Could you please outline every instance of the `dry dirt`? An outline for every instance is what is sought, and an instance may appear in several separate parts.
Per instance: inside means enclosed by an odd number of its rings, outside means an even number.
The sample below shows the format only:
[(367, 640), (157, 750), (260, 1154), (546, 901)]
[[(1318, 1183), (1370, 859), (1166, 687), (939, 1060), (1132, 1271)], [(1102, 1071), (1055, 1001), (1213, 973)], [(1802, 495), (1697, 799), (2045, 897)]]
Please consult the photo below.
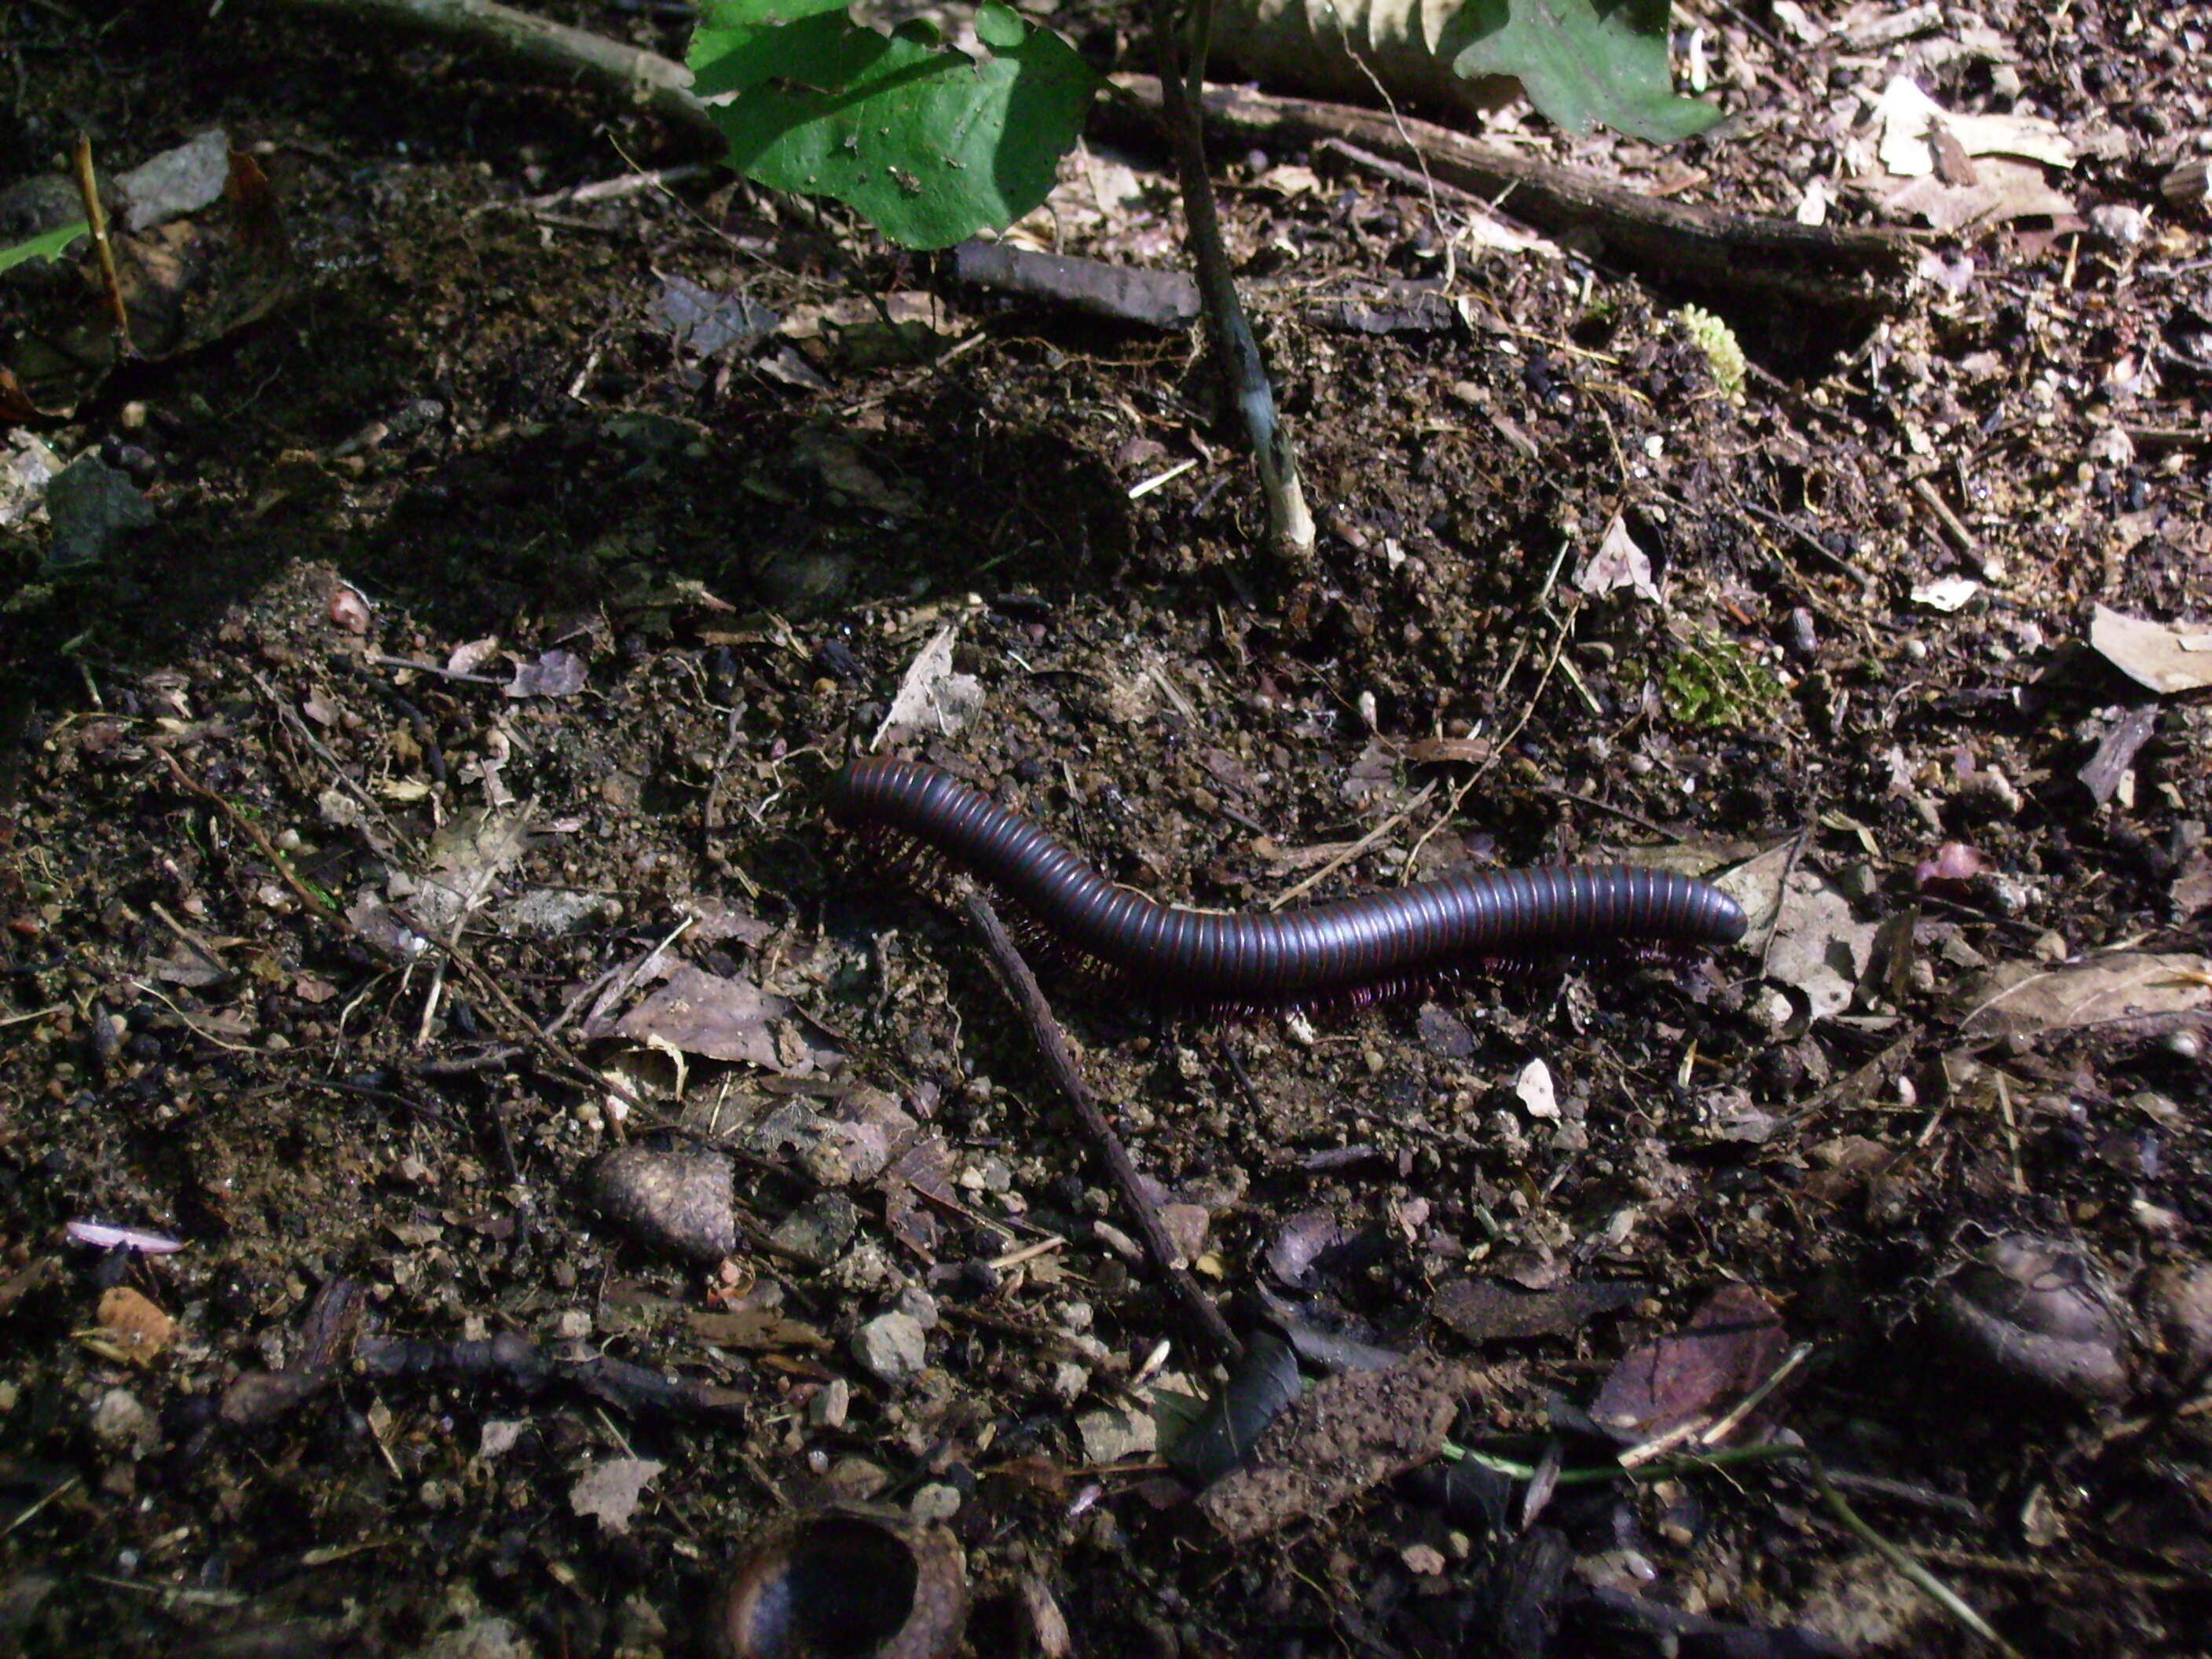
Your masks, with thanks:
[[(2202, 627), (2212, 570), (2212, 224), (2160, 181), (2206, 149), (2205, 7), (2012, 9), (1715, 10), (1695, 16), (1737, 121), (1672, 152), (1531, 131), (1529, 147), (1686, 201), (1788, 216), (1814, 179), (1869, 165), (1869, 102), (1899, 72), (1955, 112), (2045, 116), (2078, 155), (2038, 174), (2069, 207), (1939, 234), (1893, 316), (1773, 311), (1558, 252), (1443, 252), (1425, 192), (1306, 152), (1222, 155), (1224, 203), (1322, 526), (1313, 570), (1265, 557), (1253, 484), (1197, 340), (975, 291), (825, 213), (701, 174), (594, 200), (568, 188), (700, 159), (682, 134), (483, 58), (265, 5), (11, 8), (0, 155), (28, 173), (87, 129), (115, 168), (219, 125), (264, 173), (289, 252), (286, 291), (217, 338), (97, 379), (45, 442), (100, 453), (146, 492), (154, 521), (59, 585), (39, 578), (36, 526), (8, 536), (0, 906), (0, 1650), (76, 1655), (690, 1652), (740, 1540), (835, 1495), (939, 1519), (965, 1554), (975, 1654), (1970, 1653), (1987, 1647), (1845, 1526), (1802, 1459), (1744, 1449), (1810, 1447), (1853, 1510), (2030, 1655), (2201, 1652), (2212, 1598), (2208, 940), (2212, 703), (2131, 681), (2090, 645), (2093, 608)], [(1119, 881), (1200, 906), (1266, 905), (1319, 871), (1324, 896), (1474, 865), (1641, 856), (1729, 879), (1784, 926), (1709, 957), (1511, 964), (1368, 1005), (1226, 1018), (1046, 969), (1086, 1070), (1240, 1337), (1283, 1324), (1430, 1358), (1453, 1439), (1536, 1480), (1345, 1480), (1234, 1543), (1150, 1453), (1158, 1396), (1218, 1385), (957, 914), (823, 824), (825, 772), (872, 744), (924, 646), (949, 628), (974, 706), (894, 738), (1062, 834)], [(617, 1145), (732, 1159), (728, 1249), (687, 1261), (595, 1204), (594, 1164)], [(1158, 153), (1131, 149), (1067, 197), (1066, 250), (1170, 264), (1178, 222)], [(1310, 297), (1352, 278), (1446, 279), (1454, 308), (1404, 332), (1329, 328)], [(673, 276), (769, 309), (781, 331), (699, 362), (654, 313)], [(1683, 1437), (1632, 1484), (1592, 1419), (1641, 1387)], [(680, 56), (681, 7), (587, 5), (567, 19)], [(1735, 324), (1753, 371), (1732, 397), (1677, 310), (1692, 297)], [(1642, 591), (1587, 571), (1616, 523), (1650, 563)], [(184, 1248), (150, 1255), (69, 1242), (72, 1221), (148, 1230)], [(702, 1032), (647, 999), (687, 967), (714, 1007)], [(830, 1146), (842, 1119), (896, 1143), (858, 1176)], [(921, 1327), (915, 1374), (868, 1346), (891, 1312)], [(1497, 1298), (1543, 1295), (1549, 1324), (1500, 1323)], [(1838, 187), (1837, 221), (1881, 222), (1868, 194)]]

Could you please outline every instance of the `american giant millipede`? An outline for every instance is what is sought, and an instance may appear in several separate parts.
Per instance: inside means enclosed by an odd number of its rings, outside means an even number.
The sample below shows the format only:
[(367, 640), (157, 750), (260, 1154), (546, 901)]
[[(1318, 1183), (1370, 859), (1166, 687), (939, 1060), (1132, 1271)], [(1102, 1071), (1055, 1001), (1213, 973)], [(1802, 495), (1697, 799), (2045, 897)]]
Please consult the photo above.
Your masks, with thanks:
[(1463, 873), (1275, 914), (1219, 913), (1163, 905), (1110, 881), (1067, 847), (938, 767), (881, 756), (857, 760), (832, 778), (828, 800), (834, 816), (853, 826), (902, 832), (1007, 896), (1062, 945), (1165, 996), (1228, 1005), (1261, 1005), (1358, 994), (1486, 959), (1635, 943), (1728, 944), (1743, 937), (1747, 920), (1736, 901), (1707, 883), (1670, 872), (1613, 865)]

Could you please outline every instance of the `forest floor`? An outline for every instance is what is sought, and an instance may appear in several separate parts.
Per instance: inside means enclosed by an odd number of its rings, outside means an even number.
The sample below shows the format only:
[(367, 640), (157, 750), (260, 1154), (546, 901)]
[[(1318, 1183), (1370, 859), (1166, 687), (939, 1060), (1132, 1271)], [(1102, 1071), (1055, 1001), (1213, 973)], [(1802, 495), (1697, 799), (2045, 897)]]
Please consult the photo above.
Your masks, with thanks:
[[(861, 1608), (840, 1653), (967, 1606), (966, 1652), (1115, 1655), (1973, 1652), (2100, 1655), (2204, 1652), (2212, 1620), (2212, 939), (2211, 258), (2205, 8), (1678, 7), (1731, 118), (1668, 150), (1496, 115), (1490, 139), (1685, 206), (1912, 234), (1897, 275), (1836, 303), (1648, 266), (1573, 235), (1511, 237), (1335, 146), (1217, 143), (1228, 237), (1297, 441), (1321, 536), (1310, 565), (1277, 561), (1200, 337), (976, 288), (823, 208), (733, 185), (686, 131), (494, 58), (270, 4), (137, 8), (95, 3), (9, 8), (0, 153), (39, 173), (84, 130), (116, 173), (217, 128), (244, 157), (232, 197), (133, 244), (171, 331), (139, 361), (50, 368), (7, 455), (0, 890), (0, 1652), (647, 1656), (705, 1642), (726, 1569)], [(1183, 1266), (1164, 1271), (960, 914), (820, 810), (831, 769), (879, 747), (948, 769), (1155, 897), (1250, 909), (1482, 867), (1633, 860), (1719, 881), (1753, 919), (1730, 947), (1498, 963), (1377, 998), (1226, 1015), (1045, 960), (1042, 981)], [(1172, 269), (1181, 225), (1166, 156), (1118, 130), (1086, 143), (1016, 244)], [(1162, 1431), (1228, 1374), (1178, 1277), (1226, 1316), (1259, 1395), (1295, 1395), (1254, 1475), (1162, 1459)], [(107, 468), (79, 566), (19, 482), (43, 451)], [(0, 280), (18, 368), (83, 290), (43, 267)], [(589, 3), (563, 19), (681, 58), (683, 8)], [(1729, 323), (1750, 362), (1735, 379), (1689, 302)], [(1914, 129), (1907, 82), (1947, 113)]]

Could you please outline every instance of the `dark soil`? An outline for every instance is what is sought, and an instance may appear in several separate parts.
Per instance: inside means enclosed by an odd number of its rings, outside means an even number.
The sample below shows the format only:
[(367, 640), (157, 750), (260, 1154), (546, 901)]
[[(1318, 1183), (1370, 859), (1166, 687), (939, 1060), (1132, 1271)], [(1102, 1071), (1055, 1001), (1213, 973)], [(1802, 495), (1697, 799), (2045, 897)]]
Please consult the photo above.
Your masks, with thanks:
[[(1898, 69), (1954, 110), (2046, 115), (2082, 150), (2057, 183), (2081, 210), (1929, 240), (1929, 272), (1896, 314), (1741, 313), (1754, 368), (1739, 398), (1719, 387), (1664, 278), (1555, 257), (1458, 252), (1454, 326), (1378, 335), (1322, 327), (1305, 290), (1445, 272), (1424, 195), (1305, 155), (1224, 158), (1224, 204), (1322, 530), (1315, 568), (1271, 560), (1252, 482), (1199, 342), (975, 293), (828, 212), (702, 175), (594, 201), (556, 191), (699, 157), (682, 134), (479, 57), (350, 29), (310, 10), (33, 4), (7, 18), (0, 153), (29, 173), (87, 129), (113, 169), (220, 124), (266, 174), (290, 251), (288, 297), (192, 349), (94, 378), (47, 444), (106, 454), (155, 508), (93, 571), (44, 582), (35, 528), (10, 531), (0, 873), (0, 1650), (80, 1655), (690, 1652), (724, 1564), (765, 1522), (836, 1497), (941, 1519), (966, 1553), (972, 1652), (1121, 1655), (1977, 1651), (1984, 1645), (1847, 1530), (1796, 1457), (1539, 1490), (1453, 1510), (1418, 1478), (1379, 1483), (1231, 1547), (1149, 1453), (1101, 1437), (1218, 1379), (955, 910), (824, 825), (814, 799), (826, 770), (869, 747), (923, 644), (950, 625), (982, 702), (964, 726), (894, 738), (1049, 826), (1132, 887), (1207, 907), (1267, 904), (1357, 842), (1323, 896), (1457, 867), (1641, 856), (1802, 898), (1835, 997), (1764, 938), (1705, 958), (1516, 963), (1365, 1005), (1224, 1018), (1044, 964), (1086, 1071), (1243, 1336), (1281, 1321), (1466, 1364), (1454, 1443), (1584, 1470), (1617, 1450), (1584, 1418), (1620, 1362), (1737, 1285), (1810, 1351), (1723, 1443), (1810, 1446), (1858, 1513), (2033, 1655), (2203, 1652), (2212, 1557), (2205, 963), (2212, 703), (2144, 690), (2088, 647), (2092, 607), (2202, 625), (2212, 580), (2212, 266), (2205, 216), (2158, 185), (2204, 146), (2203, 6), (1991, 12), (2006, 57), (1795, 38), (1766, 11), (1705, 20), (1740, 121), (1673, 152), (1547, 137), (1538, 148), (1691, 201), (1788, 216)], [(593, 1203), (592, 1164), (617, 1144), (735, 1158), (735, 1243), (688, 1263)], [(1993, 969), (2156, 951), (2159, 1003), (1995, 1025), (1971, 1016)], [(687, 1060), (612, 1024), (683, 963), (787, 1000)], [(1435, 1299), (1469, 1282), (1636, 1289), (1549, 1334), (1486, 1340)], [(672, 276), (772, 309), (784, 331), (701, 364), (651, 312)], [(1067, 250), (1169, 263), (1178, 223), (1162, 156), (1132, 155), (1147, 188), (1070, 229)], [(909, 1161), (844, 1187), (809, 1147), (823, 1117), (896, 1112)], [(1616, 519), (1650, 558), (1656, 596), (1574, 583)], [(681, 56), (678, 9), (590, 5), (565, 19)], [(890, 1310), (929, 1328), (918, 1375), (869, 1370), (855, 1340)], [(580, 1508), (579, 1480), (629, 1457), (661, 1464), (633, 1513)], [(176, 1254), (106, 1253), (64, 1241), (72, 1220), (167, 1234)], [(1347, 1243), (1287, 1284), (1281, 1250), (1320, 1217)], [(508, 694), (550, 652), (580, 661), (580, 689)], [(2099, 798), (2083, 768), (2133, 714), (2136, 738)], [(119, 1334), (151, 1304), (174, 1322), (135, 1353)], [(349, 583), (370, 607), (363, 635), (333, 621)]]

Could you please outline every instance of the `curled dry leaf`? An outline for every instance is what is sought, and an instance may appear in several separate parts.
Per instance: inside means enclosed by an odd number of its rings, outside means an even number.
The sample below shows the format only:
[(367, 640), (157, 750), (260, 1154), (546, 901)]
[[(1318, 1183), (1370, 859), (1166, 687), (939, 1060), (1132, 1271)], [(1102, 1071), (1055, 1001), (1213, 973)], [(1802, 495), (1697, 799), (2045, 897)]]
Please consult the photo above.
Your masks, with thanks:
[(2127, 1377), (2120, 1353), (2121, 1333), (2112, 1285), (2081, 1254), (2060, 1244), (2022, 1235), (1998, 1238), (1976, 1260), (1952, 1276), (1937, 1291), (1933, 1304), (1933, 1327), (1957, 1359), (1973, 1368), (1968, 1384), (1990, 1381), (2087, 1402), (2118, 1398), (2126, 1391)]
[(913, 1524), (897, 1511), (854, 1504), (779, 1521), (751, 1537), (728, 1571), (708, 1624), (708, 1647), (718, 1659), (797, 1659), (799, 1655), (866, 1655), (871, 1659), (937, 1659), (957, 1650), (965, 1623), (969, 1595), (964, 1554), (956, 1539), (941, 1527)]
[(168, 1348), (174, 1338), (174, 1323), (169, 1316), (146, 1296), (125, 1285), (104, 1291), (98, 1306), (96, 1328), (80, 1335), (86, 1346), (112, 1360), (142, 1365), (150, 1364)]

